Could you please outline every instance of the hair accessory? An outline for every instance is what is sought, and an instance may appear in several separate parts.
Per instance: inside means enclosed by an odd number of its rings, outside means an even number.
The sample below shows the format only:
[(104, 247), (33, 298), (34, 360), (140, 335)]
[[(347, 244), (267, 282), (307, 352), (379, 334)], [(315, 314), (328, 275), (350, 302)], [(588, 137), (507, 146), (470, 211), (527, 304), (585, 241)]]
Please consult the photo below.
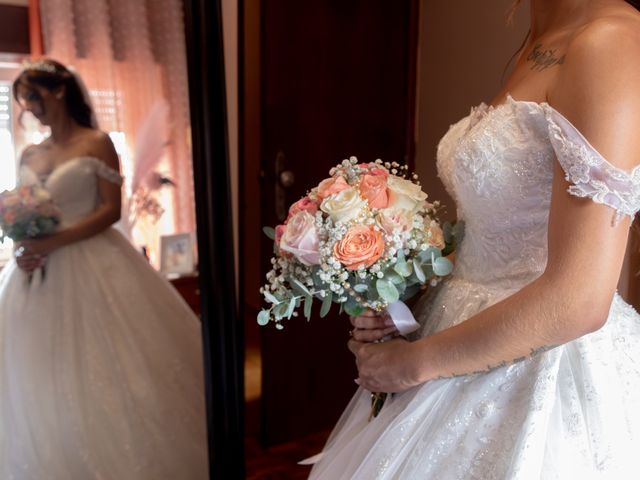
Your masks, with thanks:
[(43, 60), (33, 61), (27, 61), (29, 60), (23, 62), (23, 69), (25, 70), (42, 71), (40, 72), (53, 73), (51, 74), (57, 73), (57, 69), (54, 65)]

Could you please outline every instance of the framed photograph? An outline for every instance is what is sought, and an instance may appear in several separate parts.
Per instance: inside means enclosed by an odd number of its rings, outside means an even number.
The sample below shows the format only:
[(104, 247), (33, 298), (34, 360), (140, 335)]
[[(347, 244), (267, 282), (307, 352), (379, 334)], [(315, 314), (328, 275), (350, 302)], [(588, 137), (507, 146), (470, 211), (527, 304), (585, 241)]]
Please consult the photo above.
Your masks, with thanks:
[(160, 237), (160, 268), (161, 272), (169, 276), (193, 273), (195, 268), (193, 242), (193, 233), (182, 233), (173, 235), (165, 235)]

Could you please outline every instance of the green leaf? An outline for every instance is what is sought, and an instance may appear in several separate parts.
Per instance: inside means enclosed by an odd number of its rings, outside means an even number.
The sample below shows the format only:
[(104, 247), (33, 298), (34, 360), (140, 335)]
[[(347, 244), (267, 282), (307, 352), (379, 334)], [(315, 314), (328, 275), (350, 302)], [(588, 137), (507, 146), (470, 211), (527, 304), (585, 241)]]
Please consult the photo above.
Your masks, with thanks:
[(322, 303), (320, 311), (320, 317), (323, 318), (327, 315), (331, 307), (333, 295), (332, 291), (328, 291), (322, 302)]
[(420, 283), (425, 283), (426, 281), (426, 276), (422, 268), (422, 266), (418, 258), (414, 258), (413, 261), (414, 272), (417, 278)]
[(403, 255), (401, 259), (399, 256), (393, 268), (395, 272), (403, 277), (407, 277), (411, 275), (412, 271), (411, 265), (406, 262)]
[(349, 316), (356, 317), (360, 315), (364, 312), (365, 308), (356, 302), (353, 298), (349, 298), (344, 305), (344, 310)]
[(435, 274), (439, 276), (445, 276), (450, 274), (453, 269), (453, 265), (448, 259), (441, 257), (435, 260), (432, 267)]
[(268, 310), (261, 310), (257, 317), (257, 322), (260, 326), (264, 326), (268, 324), (270, 319), (270, 314)]
[(289, 302), (288, 305), (286, 313), (287, 318), (290, 319), (295, 309), (296, 305), (296, 298), (294, 297), (292, 297)]
[(378, 279), (376, 282), (376, 289), (383, 301), (389, 304), (396, 302), (399, 298), (399, 294), (398, 291), (393, 283), (385, 279)]
[(272, 294), (265, 289), (264, 292), (264, 296), (267, 301), (275, 305), (276, 305), (280, 304), (280, 300), (279, 300)]
[(287, 316), (287, 314), (289, 306), (288, 302), (282, 302), (275, 307), (274, 306), (273, 313), (274, 317), (275, 315), (276, 320), (279, 320)]
[(395, 285), (402, 283), (404, 281), (404, 277), (398, 274), (391, 270), (388, 270), (385, 274), (384, 278), (390, 281)]
[(262, 230), (265, 235), (272, 240), (276, 241), (275, 240), (275, 229), (271, 227), (265, 226)]
[(364, 284), (358, 284), (353, 287), (353, 289), (358, 293), (362, 293), (366, 292), (369, 288), (368, 285)]
[(306, 319), (310, 321), (313, 298), (311, 295), (309, 295), (304, 297), (304, 314)]
[(307, 288), (307, 287), (294, 277), (289, 277), (289, 282), (295, 290), (297, 290), (299, 294), (304, 295), (311, 295), (310, 291)]

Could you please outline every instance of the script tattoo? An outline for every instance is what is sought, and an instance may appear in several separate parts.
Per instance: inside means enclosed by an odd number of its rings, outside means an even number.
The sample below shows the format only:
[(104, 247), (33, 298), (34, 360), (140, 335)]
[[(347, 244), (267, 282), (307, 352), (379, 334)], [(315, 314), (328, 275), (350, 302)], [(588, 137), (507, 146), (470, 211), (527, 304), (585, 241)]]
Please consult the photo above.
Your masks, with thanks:
[(534, 47), (532, 52), (527, 56), (527, 61), (533, 62), (531, 69), (535, 71), (542, 71), (555, 65), (560, 65), (564, 63), (565, 55), (558, 57), (555, 50), (550, 49), (542, 50), (542, 44), (536, 44)]
[(499, 363), (494, 365), (488, 365), (485, 369), (472, 372), (468, 374), (459, 374), (443, 375), (436, 378), (438, 379), (444, 379), (462, 377), (468, 375), (473, 375), (487, 373), (498, 368), (499, 368), (515, 364), (523, 361), (554, 348), (558, 345), (553, 346), (544, 346), (536, 349), (532, 349), (529, 355), (517, 358), (509, 362), (505, 361)]

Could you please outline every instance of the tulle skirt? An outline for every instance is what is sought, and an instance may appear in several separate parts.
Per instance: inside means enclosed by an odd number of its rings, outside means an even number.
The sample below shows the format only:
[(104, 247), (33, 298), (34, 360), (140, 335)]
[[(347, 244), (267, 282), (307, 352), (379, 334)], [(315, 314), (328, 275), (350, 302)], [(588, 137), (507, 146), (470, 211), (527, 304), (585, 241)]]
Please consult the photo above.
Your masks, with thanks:
[(45, 279), (36, 272), (30, 284), (26, 275), (12, 260), (0, 274), (0, 477), (4, 480), (167, 480), (208, 478), (207, 467), (203, 375), (199, 322), (179, 295), (116, 230), (111, 230), (55, 251), (48, 260)]
[[(640, 449), (640, 316), (616, 294), (605, 326), (596, 332), (518, 363), (485, 373), (431, 381), (392, 397), (385, 405), (378, 417), (369, 422), (370, 394), (362, 389), (358, 390), (339, 421), (310, 477), (314, 479), (388, 479), (481, 480), (534, 479), (538, 480), (595, 479), (625, 480), (638, 478), (638, 453)], [(422, 336), (463, 321), (514, 292), (466, 281), (454, 277), (424, 299), (416, 310), (423, 325)]]

